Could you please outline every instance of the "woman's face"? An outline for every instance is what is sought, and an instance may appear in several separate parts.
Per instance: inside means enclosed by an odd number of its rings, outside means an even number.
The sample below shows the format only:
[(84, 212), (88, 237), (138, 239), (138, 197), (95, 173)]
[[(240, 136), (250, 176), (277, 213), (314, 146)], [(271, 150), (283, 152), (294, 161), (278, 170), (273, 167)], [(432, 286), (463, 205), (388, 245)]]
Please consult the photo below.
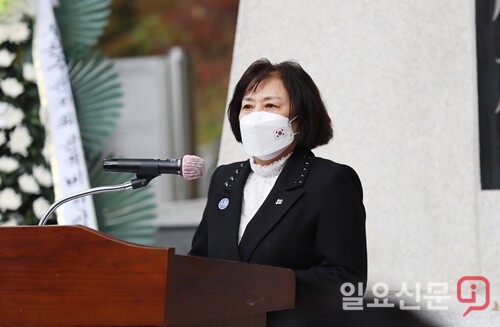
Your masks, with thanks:
[(275, 75), (271, 75), (260, 83), (255, 92), (248, 92), (243, 98), (239, 116), (240, 118), (253, 112), (261, 111), (265, 111), (282, 115), (290, 119), (290, 102), (288, 94), (280, 77)]

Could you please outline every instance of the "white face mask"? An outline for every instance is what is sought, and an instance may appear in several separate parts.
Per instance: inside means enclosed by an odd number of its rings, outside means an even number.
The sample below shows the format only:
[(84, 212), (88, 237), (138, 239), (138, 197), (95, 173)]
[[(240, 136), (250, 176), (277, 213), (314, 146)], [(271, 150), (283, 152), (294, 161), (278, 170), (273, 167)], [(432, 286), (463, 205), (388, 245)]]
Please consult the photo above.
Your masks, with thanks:
[(256, 157), (262, 160), (269, 160), (274, 158), (281, 154), (293, 141), (294, 137), (297, 133), (293, 133), (291, 123), (296, 117), (290, 120), (286, 117), (279, 114), (261, 111), (251, 113), (240, 118), (240, 126), (243, 148), (248, 155)]

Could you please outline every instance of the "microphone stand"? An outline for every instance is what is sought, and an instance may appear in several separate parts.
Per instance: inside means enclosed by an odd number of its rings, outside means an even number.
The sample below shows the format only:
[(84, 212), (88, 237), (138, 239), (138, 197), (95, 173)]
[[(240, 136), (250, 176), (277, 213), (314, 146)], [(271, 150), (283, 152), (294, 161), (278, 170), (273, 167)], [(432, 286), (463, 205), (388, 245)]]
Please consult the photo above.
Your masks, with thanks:
[(160, 175), (158, 174), (147, 175), (141, 174), (137, 174), (137, 178), (131, 181), (122, 184), (116, 185), (105, 186), (92, 188), (88, 190), (79, 192), (72, 194), (60, 199), (51, 205), (51, 206), (40, 220), (38, 225), (41, 226), (45, 225), (48, 220), (53, 212), (60, 206), (65, 203), (85, 196), (103, 193), (114, 192), (123, 190), (134, 189), (140, 188), (146, 186), (151, 180)]

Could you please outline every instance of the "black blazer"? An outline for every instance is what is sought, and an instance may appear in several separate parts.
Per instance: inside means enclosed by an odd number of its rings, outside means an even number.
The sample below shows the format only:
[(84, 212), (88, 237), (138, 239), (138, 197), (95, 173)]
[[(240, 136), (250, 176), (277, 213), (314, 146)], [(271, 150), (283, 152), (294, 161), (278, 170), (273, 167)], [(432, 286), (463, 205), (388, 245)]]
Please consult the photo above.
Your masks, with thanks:
[[(248, 160), (218, 167), (212, 176), (206, 205), (201, 222), (194, 235), (190, 255), (291, 268), (296, 275), (296, 309), (268, 315), (268, 325), (285, 326), (311, 326), (311, 317), (315, 317), (327, 326), (334, 325), (326, 322), (336, 318), (328, 315), (334, 310), (341, 308), (340, 286), (346, 281), (356, 285), (360, 282), (366, 285), (367, 271), (367, 260), (365, 226), (365, 212), (362, 200), (362, 187), (356, 172), (348, 166), (317, 157), (309, 150), (297, 147), (287, 162), (270, 193), (247, 227), (238, 246), (238, 234), (244, 185), (251, 170)], [(305, 318), (305, 323), (298, 323)]]

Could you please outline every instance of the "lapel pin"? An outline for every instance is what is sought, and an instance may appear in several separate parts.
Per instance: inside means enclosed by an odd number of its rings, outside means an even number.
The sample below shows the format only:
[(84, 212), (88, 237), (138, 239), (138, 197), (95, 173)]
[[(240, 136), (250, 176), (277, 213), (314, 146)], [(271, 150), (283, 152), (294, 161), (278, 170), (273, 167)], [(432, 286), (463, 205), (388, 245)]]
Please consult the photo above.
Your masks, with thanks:
[(224, 198), (220, 200), (218, 204), (218, 208), (221, 210), (222, 210), (226, 209), (229, 203), (229, 199), (228, 198)]
[(277, 199), (276, 203), (274, 204), (278, 205), (281, 205), (283, 203), (283, 199)]

